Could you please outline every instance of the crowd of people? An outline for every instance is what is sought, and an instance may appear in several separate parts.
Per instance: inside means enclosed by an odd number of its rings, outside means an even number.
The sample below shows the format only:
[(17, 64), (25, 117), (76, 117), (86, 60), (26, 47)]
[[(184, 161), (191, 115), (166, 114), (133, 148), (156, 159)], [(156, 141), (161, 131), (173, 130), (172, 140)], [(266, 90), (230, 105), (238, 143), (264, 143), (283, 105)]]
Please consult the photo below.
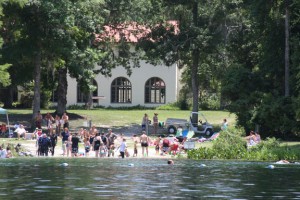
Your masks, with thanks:
[[(61, 143), (61, 156), (73, 157), (80, 156), (85, 156), (89, 157), (92, 151), (92, 156), (103, 158), (104, 157), (114, 157), (117, 151), (117, 155), (123, 158), (131, 156), (138, 157), (139, 153), (144, 157), (149, 157), (149, 146), (154, 146), (156, 156), (157, 155), (176, 154), (184, 150), (184, 143), (187, 138), (176, 135), (176, 137), (171, 135), (167, 137), (157, 135), (159, 126), (158, 113), (154, 113), (153, 118), (153, 135), (155, 138), (150, 138), (147, 132), (149, 124), (151, 124), (151, 120), (149, 120), (147, 112), (144, 114), (141, 125), (141, 133), (139, 136), (135, 135), (132, 137), (133, 143), (133, 151), (129, 150), (126, 139), (123, 134), (116, 134), (112, 132), (112, 129), (102, 130), (98, 130), (95, 125), (88, 129), (81, 128), (75, 131), (70, 131), (69, 126), (69, 118), (66, 112), (60, 117), (58, 114), (53, 117), (50, 113), (46, 113), (44, 117), (39, 111), (36, 116), (35, 121), (36, 128), (30, 137), (36, 140), (36, 156), (47, 156), (51, 155), (54, 156), (56, 151), (55, 148)], [(21, 137), (25, 137), (26, 131), (23, 125), (20, 124), (15, 130), (19, 139)], [(84, 150), (80, 151), (79, 146), (81, 142)], [(224, 126), (228, 126), (227, 121), (224, 119)], [(137, 151), (141, 148), (141, 152)], [(47, 127), (45, 132), (45, 126)]]

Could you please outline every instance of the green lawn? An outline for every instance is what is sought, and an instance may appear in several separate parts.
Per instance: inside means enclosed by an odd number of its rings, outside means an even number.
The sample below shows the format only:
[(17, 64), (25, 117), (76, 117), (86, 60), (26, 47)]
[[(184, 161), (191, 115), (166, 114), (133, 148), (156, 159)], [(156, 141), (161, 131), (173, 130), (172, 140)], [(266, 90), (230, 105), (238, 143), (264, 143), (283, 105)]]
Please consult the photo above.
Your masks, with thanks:
[[(91, 120), (93, 125), (100, 126), (108, 126), (112, 127), (117, 126), (136, 125), (141, 123), (144, 113), (148, 114), (150, 119), (152, 119), (154, 112), (158, 113), (159, 121), (164, 122), (168, 118), (179, 118), (188, 119), (191, 111), (179, 111), (157, 110), (121, 110), (97, 109), (92, 110), (69, 110), (70, 124), (71, 128), (81, 127), (85, 121)], [(205, 116), (209, 122), (215, 126), (219, 126), (224, 118), (227, 118), (229, 125), (235, 124), (235, 115), (228, 112), (222, 111), (201, 111)], [(32, 110), (21, 109), (13, 109), (9, 111), (10, 124), (20, 123), (29, 124), (32, 116)], [(54, 110), (40, 110), (44, 117), (47, 112), (54, 113)], [(6, 123), (6, 119), (3, 114), (0, 118), (0, 122)]]

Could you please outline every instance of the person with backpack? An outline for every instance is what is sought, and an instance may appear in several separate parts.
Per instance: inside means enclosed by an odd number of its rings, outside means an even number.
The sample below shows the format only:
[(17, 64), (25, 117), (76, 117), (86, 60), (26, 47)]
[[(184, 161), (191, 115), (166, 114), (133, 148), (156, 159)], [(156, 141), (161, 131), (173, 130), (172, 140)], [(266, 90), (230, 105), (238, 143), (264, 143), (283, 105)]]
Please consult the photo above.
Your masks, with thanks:
[(107, 137), (106, 137), (104, 132), (102, 132), (101, 135), (101, 139), (104, 145), (107, 146), (108, 141)]

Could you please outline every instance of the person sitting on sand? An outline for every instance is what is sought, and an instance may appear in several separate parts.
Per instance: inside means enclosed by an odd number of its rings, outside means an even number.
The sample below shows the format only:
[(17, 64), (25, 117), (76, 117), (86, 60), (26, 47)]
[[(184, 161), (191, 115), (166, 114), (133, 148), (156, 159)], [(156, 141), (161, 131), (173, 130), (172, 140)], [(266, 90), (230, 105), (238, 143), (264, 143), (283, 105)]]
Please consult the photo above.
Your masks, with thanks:
[(23, 125), (20, 125), (14, 132), (18, 133), (17, 134), (17, 135), (19, 141), (20, 137), (24, 137), (25, 139), (25, 135), (27, 131), (25, 129)]

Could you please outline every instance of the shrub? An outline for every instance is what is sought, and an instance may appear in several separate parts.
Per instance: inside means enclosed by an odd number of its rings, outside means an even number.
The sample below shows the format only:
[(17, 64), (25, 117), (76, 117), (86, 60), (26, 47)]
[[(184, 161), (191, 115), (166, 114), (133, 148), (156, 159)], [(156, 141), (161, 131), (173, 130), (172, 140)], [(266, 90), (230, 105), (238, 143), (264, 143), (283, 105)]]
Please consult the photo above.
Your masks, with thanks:
[(283, 159), (290, 160), (299, 160), (300, 158), (299, 150), (287, 146), (283, 147), (280, 146), (280, 141), (275, 138), (269, 138), (250, 148), (247, 148), (246, 143), (244, 130), (240, 128), (230, 128), (225, 131), (220, 132), (220, 136), (215, 140), (213, 142), (212, 148), (206, 148), (200, 147), (199, 149), (195, 149), (188, 152), (188, 158), (195, 159), (238, 159), (245, 160), (268, 161), (275, 161)]
[(180, 108), (178, 106), (177, 102), (173, 103), (171, 103), (157, 107), (156, 110), (180, 110)]

